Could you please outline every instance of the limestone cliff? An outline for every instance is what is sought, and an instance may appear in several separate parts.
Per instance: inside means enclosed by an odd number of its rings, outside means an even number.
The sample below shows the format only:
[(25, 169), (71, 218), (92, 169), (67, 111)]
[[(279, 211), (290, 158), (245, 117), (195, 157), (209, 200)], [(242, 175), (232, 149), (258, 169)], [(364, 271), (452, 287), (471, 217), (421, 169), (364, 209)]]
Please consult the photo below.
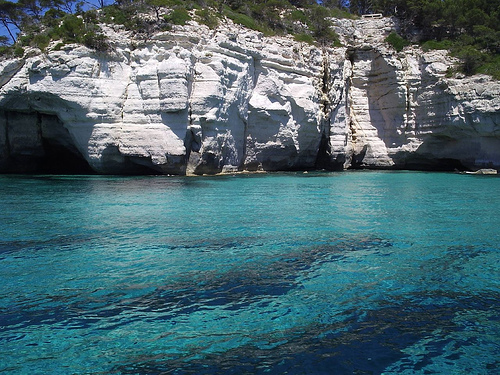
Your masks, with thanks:
[(136, 41), (129, 32), (105, 27), (112, 46), (112, 52), (102, 54), (74, 45), (20, 59), (0, 62), (0, 172), (58, 171), (58, 163), (74, 169), (111, 173), (208, 174), (233, 171), (326, 169), (337, 170), (355, 167), (433, 169), (500, 167), (500, 84), (485, 76), (446, 78), (447, 69), (455, 63), (442, 51), (425, 52), (413, 46), (397, 54), (383, 40), (396, 26), (391, 19), (331, 20), (345, 47), (321, 48), (294, 41), (287, 37), (268, 37), (232, 24), (213, 30), (195, 23), (156, 35), (147, 42)]

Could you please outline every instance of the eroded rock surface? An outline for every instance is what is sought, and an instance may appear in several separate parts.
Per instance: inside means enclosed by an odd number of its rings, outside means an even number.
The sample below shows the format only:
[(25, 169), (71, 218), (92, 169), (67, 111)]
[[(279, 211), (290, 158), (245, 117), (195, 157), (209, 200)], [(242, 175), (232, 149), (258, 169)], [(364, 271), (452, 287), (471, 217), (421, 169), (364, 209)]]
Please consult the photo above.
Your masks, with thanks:
[(442, 51), (424, 52), (412, 46), (397, 54), (383, 40), (397, 27), (391, 19), (332, 20), (332, 25), (340, 35), (345, 47), (321, 48), (298, 42), (286, 37), (268, 37), (229, 23), (215, 31), (194, 23), (155, 35), (152, 40), (132, 46), (132, 36), (118, 29), (107, 28), (114, 51), (101, 55), (80, 46), (70, 46), (24, 59), (2, 61), (0, 67), (0, 172), (24, 172), (50, 170), (49, 165), (63, 159), (83, 172), (90, 169), (99, 173), (209, 174), (242, 170), (296, 170), (322, 168), (337, 170), (354, 167), (436, 169), (500, 167), (500, 84), (485, 76), (447, 79), (447, 70), (455, 63)]

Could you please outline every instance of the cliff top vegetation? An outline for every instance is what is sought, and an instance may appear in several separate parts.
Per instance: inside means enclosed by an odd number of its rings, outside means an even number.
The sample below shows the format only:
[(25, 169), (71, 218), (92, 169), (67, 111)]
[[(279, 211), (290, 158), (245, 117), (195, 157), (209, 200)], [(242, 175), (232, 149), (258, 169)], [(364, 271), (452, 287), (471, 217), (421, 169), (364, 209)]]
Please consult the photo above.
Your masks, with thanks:
[(226, 16), (236, 23), (269, 35), (293, 34), (297, 41), (333, 46), (340, 45), (338, 37), (330, 26), (330, 18), (344, 18), (376, 13), (398, 18), (401, 26), (401, 35), (394, 35), (387, 40), (398, 51), (411, 42), (420, 43), (424, 49), (447, 49), (462, 61), (460, 68), (465, 74), (486, 73), (500, 80), (500, 0), (324, 0), (319, 3), (313, 0), (100, 0), (89, 2), (74, 0), (20, 0), (16, 2), (0, 0), (0, 24), (5, 30), (5, 35), (0, 36), (0, 55), (23, 57), (26, 47), (36, 47), (45, 52), (51, 41), (58, 41), (54, 49), (68, 43), (80, 43), (98, 51), (106, 51), (109, 47), (106, 36), (101, 29), (100, 24), (111, 23), (122, 25), (146, 40), (155, 32), (169, 30), (174, 25), (181, 25), (193, 19), (212, 28), (217, 27)]

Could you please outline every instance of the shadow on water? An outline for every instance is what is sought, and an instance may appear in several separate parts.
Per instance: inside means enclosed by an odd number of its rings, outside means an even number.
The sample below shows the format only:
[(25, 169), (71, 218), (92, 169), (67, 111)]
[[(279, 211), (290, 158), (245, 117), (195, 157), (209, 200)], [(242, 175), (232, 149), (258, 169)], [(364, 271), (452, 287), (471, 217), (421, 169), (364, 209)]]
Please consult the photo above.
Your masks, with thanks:
[[(280, 339), (256, 332), (250, 335), (251, 342), (216, 353), (206, 353), (198, 348), (188, 349), (188, 354), (148, 354), (144, 348), (134, 357), (128, 357), (112, 369), (109, 373), (134, 374), (140, 373), (155, 374), (257, 374), (272, 373), (305, 374), (375, 374), (380, 373), (389, 365), (399, 361), (403, 364), (408, 356), (402, 350), (439, 331), (440, 339), (434, 342), (433, 355), (442, 355), (445, 346), (451, 344), (447, 334), (465, 329), (453, 320), (457, 314), (473, 310), (486, 313), (499, 310), (499, 293), (472, 296), (465, 293), (437, 291), (424, 291), (383, 297), (375, 304), (364, 305), (360, 302), (343, 310), (340, 318), (333, 321), (310, 323), (282, 329)], [(3, 341), (16, 340), (16, 336), (8, 337), (8, 331), (43, 325), (57, 325), (66, 329), (79, 329), (111, 330), (136, 322), (173, 322), (177, 319), (218, 307), (230, 312), (244, 310), (250, 305), (273, 299), (303, 288), (303, 282), (311, 278), (316, 270), (330, 263), (341, 262), (354, 252), (365, 252), (384, 257), (393, 245), (381, 238), (361, 238), (341, 239), (320, 245), (291, 249), (286, 253), (266, 255), (258, 260), (235, 265), (227, 271), (191, 272), (180, 280), (166, 284), (138, 297), (132, 297), (119, 290), (99, 295), (82, 295), (50, 296), (4, 308), (0, 311)], [(493, 358), (489, 365), (493, 370), (500, 368)], [(417, 366), (425, 366), (426, 362), (432, 360), (431, 356), (422, 360)]]
[(44, 240), (37, 239), (29, 240), (5, 241), (0, 241), (0, 260), (4, 259), (8, 256), (12, 256), (16, 258), (29, 258), (33, 252), (44, 251), (50, 248), (57, 248), (59, 252), (68, 249), (72, 249), (81, 244), (86, 243), (94, 238), (95, 234), (91, 235), (85, 234), (80, 234), (78, 235), (62, 235), (52, 238)]
[[(459, 357), (465, 347), (471, 344), (465, 338), (462, 343), (452, 339), (449, 334), (467, 329), (452, 320), (456, 315), (464, 311), (487, 312), (499, 307), (499, 294), (472, 297), (466, 294), (452, 293), (443, 294), (419, 293), (404, 297), (378, 309), (360, 311), (352, 310), (348, 319), (334, 324), (313, 324), (283, 333), (284, 341), (268, 348), (262, 348), (257, 344), (248, 344), (221, 353), (204, 355), (200, 360), (193, 352), (191, 360), (184, 357), (160, 358), (152, 356), (139, 357), (129, 364), (118, 366), (113, 370), (122, 374), (146, 373), (151, 374), (349, 374), (380, 374), (391, 364), (400, 363), (395, 373), (399, 373), (405, 369), (419, 370), (432, 363), (434, 357), (444, 355), (452, 344), (454, 353), (447, 356), (450, 362)], [(429, 345), (430, 355), (420, 357), (415, 365), (410, 355), (402, 350), (411, 346), (439, 331), (438, 339)], [(487, 366), (490, 371), (500, 370), (500, 362), (493, 357)], [(439, 305), (429, 302), (444, 297), (453, 302)]]
[[(117, 291), (112, 293), (98, 296), (67, 296), (62, 299), (58, 296), (45, 296), (35, 302), (31, 301), (25, 304), (21, 300), (16, 306), (0, 309), (2, 331), (15, 330), (25, 327), (63, 323), (69, 328), (75, 329), (88, 328), (103, 318), (113, 321), (106, 329), (112, 329), (135, 320), (148, 321), (166, 321), (216, 306), (220, 306), (227, 310), (237, 310), (259, 301), (264, 297), (274, 297), (286, 294), (292, 290), (301, 288), (301, 279), (307, 278), (307, 273), (325, 263), (337, 261), (350, 252), (391, 246), (390, 243), (377, 239), (365, 238), (361, 240), (340, 241), (311, 248), (293, 249), (288, 253), (279, 255), (270, 255), (263, 259), (238, 265), (226, 271), (221, 272), (209, 271), (188, 273), (180, 280), (168, 284), (140, 297), (131, 298), (124, 292)], [(133, 311), (135, 318), (122, 322), (121, 314)], [(24, 248), (27, 244), (23, 242), (17, 247)]]

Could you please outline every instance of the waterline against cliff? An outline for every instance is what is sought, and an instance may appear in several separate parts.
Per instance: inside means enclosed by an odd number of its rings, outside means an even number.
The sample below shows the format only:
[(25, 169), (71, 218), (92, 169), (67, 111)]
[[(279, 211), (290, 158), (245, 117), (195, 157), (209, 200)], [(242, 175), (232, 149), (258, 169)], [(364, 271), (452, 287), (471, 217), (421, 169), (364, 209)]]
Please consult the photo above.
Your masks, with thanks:
[(311, 173), (202, 177), (4, 176), (0, 178), (0, 275), (3, 291), (0, 297), (0, 371), (13, 374), (50, 373), (179, 373), (271, 373), (314, 374), (468, 372), (484, 374), (499, 372), (499, 267), (500, 179), (456, 174), (363, 171), (350, 173)]

